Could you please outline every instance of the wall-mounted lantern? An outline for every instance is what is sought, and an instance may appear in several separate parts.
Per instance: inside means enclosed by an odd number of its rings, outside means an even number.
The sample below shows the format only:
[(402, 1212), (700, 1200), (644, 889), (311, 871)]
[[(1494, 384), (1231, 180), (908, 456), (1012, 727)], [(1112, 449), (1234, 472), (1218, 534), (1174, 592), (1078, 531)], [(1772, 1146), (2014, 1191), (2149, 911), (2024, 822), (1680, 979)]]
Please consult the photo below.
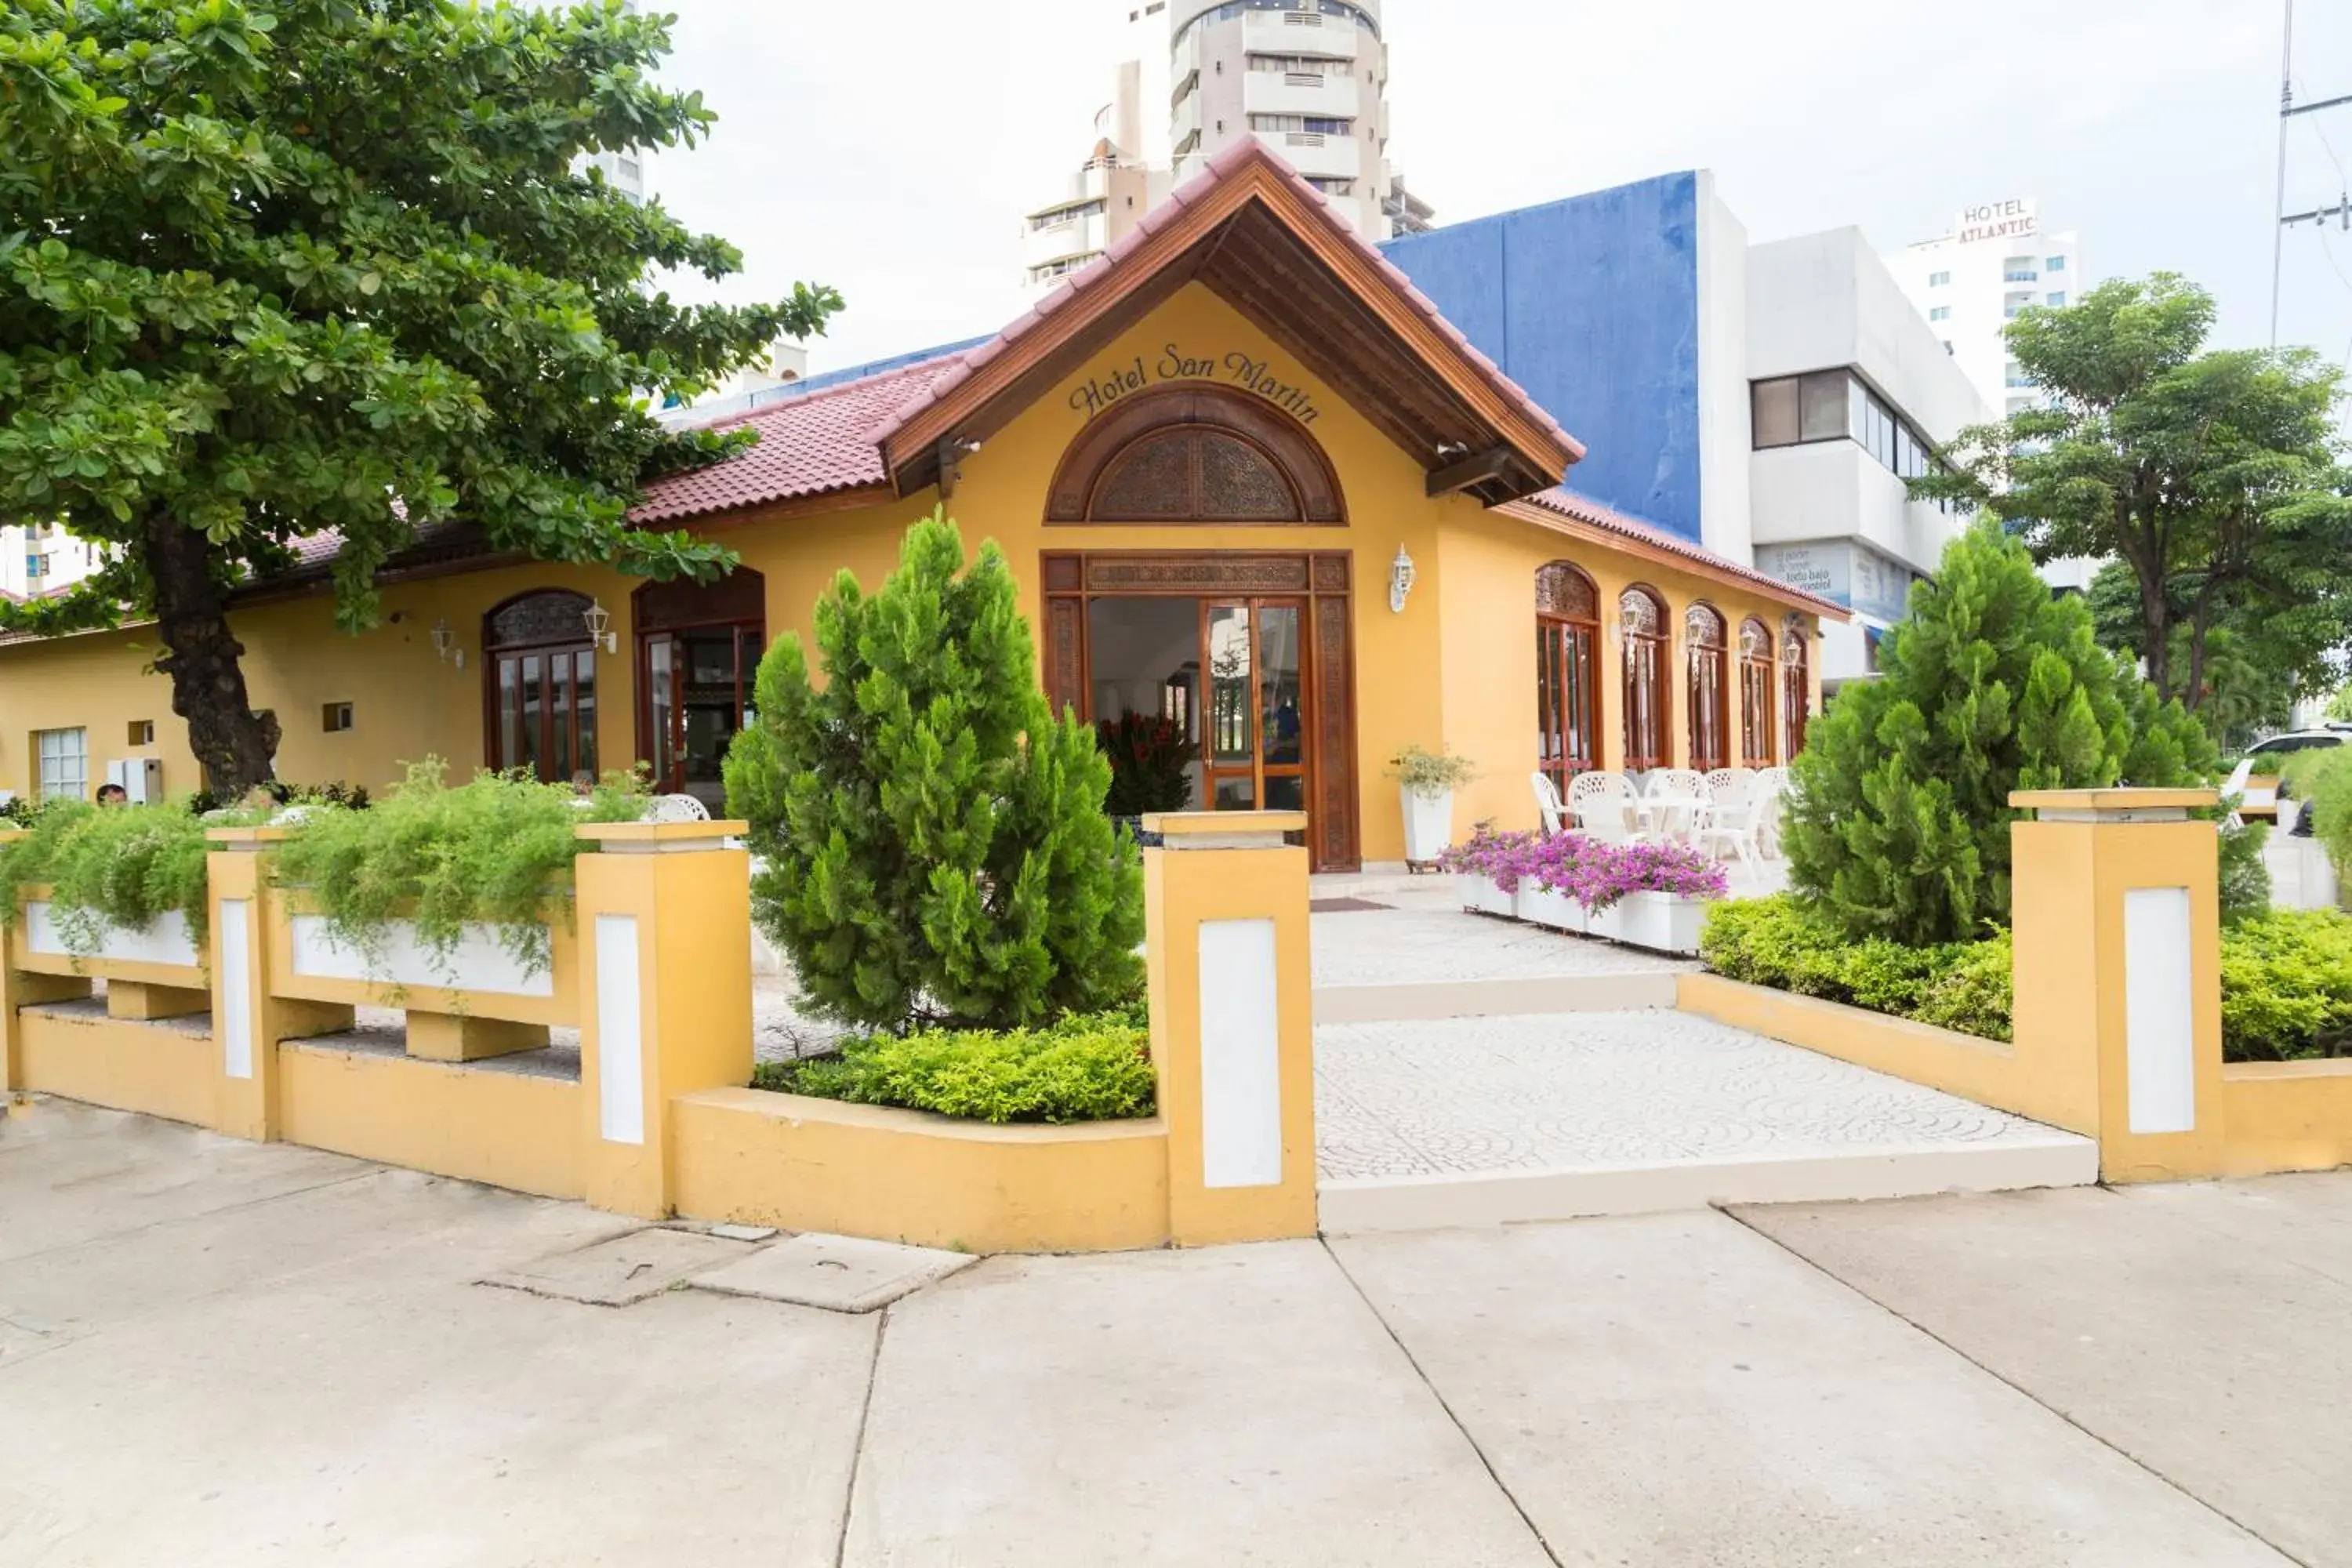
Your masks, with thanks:
[(456, 635), (444, 617), (437, 620), (431, 631), (431, 639), (437, 657), (446, 661), (453, 660), (456, 668), (462, 670), (465, 665), (464, 650), (456, 647)]
[(1391, 565), (1390, 589), (1390, 604), (1392, 613), (1402, 613), (1410, 592), (1415, 581), (1416, 572), (1414, 563), (1404, 546), (1401, 545)]
[(600, 645), (607, 654), (617, 653), (617, 634), (609, 630), (611, 614), (596, 600), (592, 600), (591, 605), (583, 613), (584, 629), (592, 643)]

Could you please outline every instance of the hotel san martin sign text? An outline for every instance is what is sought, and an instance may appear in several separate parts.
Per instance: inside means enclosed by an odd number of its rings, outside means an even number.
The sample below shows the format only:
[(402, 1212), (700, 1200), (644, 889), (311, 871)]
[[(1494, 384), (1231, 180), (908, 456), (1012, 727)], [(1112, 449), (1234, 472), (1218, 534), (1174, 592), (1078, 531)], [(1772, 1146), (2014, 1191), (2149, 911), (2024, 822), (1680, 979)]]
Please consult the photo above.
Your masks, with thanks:
[(1117, 402), (1158, 383), (1208, 379), (1252, 392), (1305, 425), (1313, 425), (1319, 412), (1303, 385), (1278, 377), (1266, 359), (1255, 358), (1238, 350), (1217, 355), (1192, 355), (1171, 343), (1155, 361), (1138, 353), (1130, 362), (1106, 367), (1080, 384), (1070, 395), (1069, 405), (1090, 419), (1114, 406)]
[(1965, 244), (1986, 240), (2032, 237), (2038, 233), (2038, 218), (2035, 202), (2030, 199), (2009, 199), (1969, 206), (1961, 211), (1954, 235), (1958, 243)]

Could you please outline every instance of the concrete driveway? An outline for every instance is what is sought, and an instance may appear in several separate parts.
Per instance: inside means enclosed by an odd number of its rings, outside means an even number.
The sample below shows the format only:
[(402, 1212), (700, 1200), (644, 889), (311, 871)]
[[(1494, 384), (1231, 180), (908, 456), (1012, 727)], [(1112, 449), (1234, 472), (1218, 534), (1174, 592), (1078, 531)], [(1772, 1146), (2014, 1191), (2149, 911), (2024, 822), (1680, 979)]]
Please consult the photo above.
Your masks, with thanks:
[(2352, 1441), (2346, 1362), (2352, 1327), (2352, 1176), (1782, 1208), (1093, 1258), (993, 1258), (865, 1318), (677, 1289), (615, 1309), (474, 1283), (631, 1226), (583, 1209), (45, 1100), (0, 1119), (0, 1563), (10, 1564), (1896, 1564), (2352, 1563), (2352, 1494), (2333, 1469)]

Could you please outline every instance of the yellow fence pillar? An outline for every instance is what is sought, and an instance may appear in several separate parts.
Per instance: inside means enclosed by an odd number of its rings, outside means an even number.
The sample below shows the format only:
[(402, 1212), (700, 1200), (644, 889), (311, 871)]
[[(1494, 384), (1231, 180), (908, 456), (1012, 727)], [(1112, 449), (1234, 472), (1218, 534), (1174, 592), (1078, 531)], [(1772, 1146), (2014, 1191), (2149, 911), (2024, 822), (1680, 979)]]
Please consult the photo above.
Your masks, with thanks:
[(752, 1068), (749, 863), (747, 851), (727, 841), (746, 832), (744, 822), (590, 824), (576, 830), (597, 847), (576, 860), (581, 983), (582, 1084), (586, 1141), (585, 1196), (596, 1207), (657, 1219), (673, 1211), (676, 1189), (670, 1102), (678, 1095), (748, 1084)]
[[(91, 984), (88, 978), (27, 973), (17, 968), (15, 958), (24, 940), (22, 911), (13, 911), (5, 931), (0, 933), (0, 1093), (28, 1089), (21, 1044), (18, 1008), (90, 995)], [(24, 829), (0, 829), (0, 845), (26, 837)]]
[(269, 850), (288, 836), (285, 828), (254, 827), (210, 830), (205, 837), (213, 847), (207, 857), (213, 1037), (217, 1074), (213, 1127), (223, 1133), (257, 1141), (277, 1141), (282, 1129), (278, 1045), (280, 1040), (350, 1029), (355, 1018), (351, 1005), (288, 999), (274, 995), (270, 932), (279, 895), (269, 879)]
[(2110, 1183), (2218, 1174), (2223, 1154), (2217, 828), (2211, 821), (2189, 819), (2190, 809), (2216, 804), (2211, 790), (2126, 789), (2020, 792), (2010, 803), (2037, 815), (2011, 826), (2015, 1048), (2021, 1059), (2043, 1059), (2077, 1085), (2099, 1145), (2102, 1179)]
[(1162, 834), (1163, 847), (1144, 850), (1150, 1030), (1160, 1116), (1168, 1128), (1170, 1234), (1178, 1246), (1312, 1236), (1318, 1228), (1307, 855), (1282, 837), (1307, 826), (1303, 812), (1167, 814), (1145, 818), (1145, 828)]

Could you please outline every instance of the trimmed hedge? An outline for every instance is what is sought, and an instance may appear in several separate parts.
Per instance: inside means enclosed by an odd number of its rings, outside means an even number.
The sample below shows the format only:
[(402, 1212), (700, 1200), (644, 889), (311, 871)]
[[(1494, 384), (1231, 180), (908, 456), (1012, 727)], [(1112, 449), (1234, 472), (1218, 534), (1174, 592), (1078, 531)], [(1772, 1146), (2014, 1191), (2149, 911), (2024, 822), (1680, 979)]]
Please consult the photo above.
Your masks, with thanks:
[[(1700, 947), (1708, 968), (1728, 978), (1855, 1005), (1992, 1039), (2011, 1039), (2011, 942), (2005, 930), (1979, 942), (1909, 949), (1885, 940), (1850, 941), (1794, 897), (1786, 894), (1715, 905)], [(2336, 910), (2277, 911), (2227, 924), (2222, 931), (2221, 976), (2224, 1060), (2233, 1061), (2309, 1059), (2352, 1055), (2352, 917)]]
[(856, 1103), (915, 1110), (992, 1123), (1069, 1123), (1147, 1117), (1155, 1111), (1155, 1083), (1142, 1005), (1073, 1016), (1034, 1029), (925, 1029), (900, 1036), (876, 1035), (846, 1040), (837, 1055), (791, 1062), (759, 1064), (752, 1087)]
[(1909, 947), (1885, 938), (1852, 939), (1808, 904), (1786, 893), (1768, 898), (1721, 902), (1713, 907), (1701, 942), (1701, 956), (1711, 970), (1732, 979), (1847, 1004), (2002, 1042), (2011, 1038), (2011, 949), (2006, 931), (1983, 941)]

